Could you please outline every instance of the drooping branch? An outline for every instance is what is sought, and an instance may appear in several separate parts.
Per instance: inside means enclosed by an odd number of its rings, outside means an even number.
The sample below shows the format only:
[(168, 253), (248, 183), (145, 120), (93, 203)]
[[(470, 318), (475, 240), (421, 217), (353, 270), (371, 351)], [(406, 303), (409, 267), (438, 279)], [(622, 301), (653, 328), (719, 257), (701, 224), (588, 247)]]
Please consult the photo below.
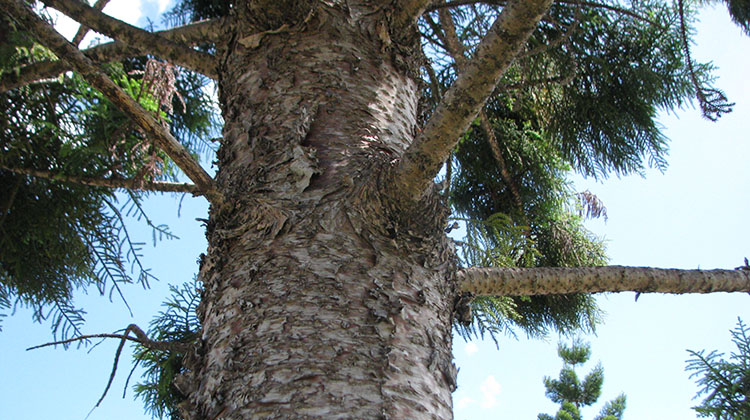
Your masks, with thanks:
[(84, 79), (101, 92), (132, 119), (146, 134), (153, 139), (196, 185), (201, 192), (213, 203), (219, 203), (223, 200), (220, 194), (216, 189), (214, 182), (210, 175), (198, 164), (184, 146), (177, 141), (164, 126), (159, 123), (132, 98), (123, 91), (80, 51), (76, 48), (33, 12), (23, 0), (0, 0), (0, 4), (23, 26), (36, 35), (39, 41), (60, 57), (64, 57)]
[(641, 293), (667, 293), (672, 294), (730, 292), (750, 292), (750, 270), (743, 269), (729, 270), (685, 270), (642, 267), (606, 266), (604, 267), (549, 267), (527, 268), (469, 268), (461, 270), (457, 273), (460, 291), (471, 293), (475, 296), (520, 296), (633, 291)]
[(49, 179), (57, 181), (97, 187), (114, 188), (120, 188), (134, 190), (165, 192), (192, 193), (195, 194), (200, 192), (194, 184), (162, 181), (143, 181), (134, 179), (116, 178), (102, 178), (75, 176), (60, 174), (49, 171), (26, 168), (17, 168), (0, 165), (0, 169), (23, 175), (28, 175), (39, 178)]
[(477, 48), (474, 56), (449, 90), (425, 127), (405, 153), (401, 160), (390, 174), (392, 190), (396, 197), (414, 200), (418, 199), (438, 172), (441, 166), (462, 135), (477, 115), (505, 72), (551, 5), (551, 0), (510, 1)]
[[(58, 60), (56, 61), (44, 61), (35, 63), (19, 68), (14, 71), (4, 73), (0, 79), (0, 93), (17, 88), (35, 82), (54, 78), (63, 73), (72, 70), (72, 66), (64, 61)], [(227, 18), (219, 18), (193, 23), (179, 27), (153, 33), (161, 37), (181, 43), (186, 46), (191, 46), (200, 43), (214, 43), (218, 42), (225, 27)], [(121, 42), (116, 41), (106, 43), (84, 50), (84, 54), (95, 63), (101, 64), (143, 54)]]
[(59, 10), (75, 20), (84, 23), (92, 29), (123, 43), (144, 54), (151, 54), (183, 67), (194, 70), (216, 80), (216, 60), (212, 55), (192, 49), (187, 46), (136, 27), (109, 16), (79, 1), (73, 0), (42, 0), (46, 5)]
[[(116, 338), (121, 340), (116, 351), (112, 369), (106, 386), (101, 397), (96, 404), (94, 408), (98, 407), (106, 396), (115, 376), (120, 356), (124, 347), (125, 341), (132, 341), (142, 345), (150, 350), (170, 351), (183, 353), (187, 353), (191, 347), (190, 343), (180, 342), (152, 341), (143, 330), (135, 324), (130, 324), (125, 330), (123, 334), (104, 334), (84, 335), (65, 340), (47, 343), (31, 347), (26, 349), (27, 351), (55, 345), (65, 345), (72, 342), (83, 341), (87, 341), (93, 338)], [(129, 335), (132, 331), (135, 337)]]

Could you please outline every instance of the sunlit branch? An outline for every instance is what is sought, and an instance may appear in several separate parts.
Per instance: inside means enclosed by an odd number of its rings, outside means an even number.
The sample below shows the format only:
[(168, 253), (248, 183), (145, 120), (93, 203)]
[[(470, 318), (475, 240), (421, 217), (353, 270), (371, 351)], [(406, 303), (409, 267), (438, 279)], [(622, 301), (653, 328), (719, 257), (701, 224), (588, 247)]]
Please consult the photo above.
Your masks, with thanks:
[[(59, 60), (55, 61), (44, 61), (35, 63), (4, 73), (0, 79), (0, 93), (39, 81), (53, 79), (64, 72), (72, 70), (72, 66), (64, 61)], [(218, 41), (223, 30), (226, 25), (226, 17), (193, 23), (175, 28), (153, 33), (165, 38), (179, 42), (188, 47), (200, 43), (214, 43)], [(84, 54), (95, 63), (100, 64), (143, 55), (142, 53), (120, 42), (115, 41), (106, 43), (84, 50)]]
[(81, 22), (85, 22), (90, 28), (125, 44), (145, 54), (151, 54), (166, 60), (172, 63), (198, 72), (212, 78), (216, 79), (216, 60), (212, 55), (192, 49), (181, 43), (166, 39), (158, 35), (133, 26), (107, 15), (79, 1), (73, 0), (42, 0), (46, 5), (59, 10), (75, 20)]
[(750, 270), (745, 269), (725, 270), (686, 270), (643, 267), (607, 266), (603, 267), (548, 267), (526, 268), (469, 268), (458, 271), (459, 290), (469, 292), (476, 296), (511, 296), (556, 295), (578, 293), (622, 292), (685, 294), (690, 293), (735, 292), (750, 292)]
[[(507, 167), (506, 161), (502, 155), (498, 142), (493, 129), (483, 107), (479, 112), (480, 122), (480, 126), (485, 135), (490, 146), (491, 151), (500, 170), (501, 178), (510, 191), (515, 204), (520, 212), (523, 213), (523, 203), (518, 189)], [(449, 54), (452, 56), (460, 72), (466, 66), (467, 60), (466, 56), (464, 55), (465, 47), (460, 41), (456, 32), (453, 20), (447, 9), (440, 9), (439, 14), (443, 34), (441, 38), (447, 46)]]
[(0, 169), (23, 175), (27, 175), (39, 178), (50, 179), (56, 181), (96, 187), (117, 188), (145, 191), (166, 192), (191, 193), (195, 194), (200, 192), (194, 184), (162, 181), (144, 181), (135, 179), (115, 178), (101, 178), (63, 175), (48, 171), (25, 168), (16, 168), (0, 165)]
[(397, 166), (391, 172), (389, 182), (396, 197), (414, 200), (418, 199), (428, 186), (460, 138), (477, 115), (505, 72), (551, 5), (551, 0), (529, 0), (509, 2), (478, 46), (474, 55), (448, 91), (423, 130), (408, 149)]
[(0, 4), (23, 26), (35, 35), (39, 41), (60, 57), (64, 57), (84, 79), (101, 92), (132, 119), (173, 160), (196, 185), (201, 192), (213, 203), (222, 203), (222, 198), (216, 189), (213, 179), (195, 160), (188, 150), (173, 137), (165, 127), (158, 122), (133, 99), (122, 90), (82, 53), (33, 12), (23, 0), (0, 0)]

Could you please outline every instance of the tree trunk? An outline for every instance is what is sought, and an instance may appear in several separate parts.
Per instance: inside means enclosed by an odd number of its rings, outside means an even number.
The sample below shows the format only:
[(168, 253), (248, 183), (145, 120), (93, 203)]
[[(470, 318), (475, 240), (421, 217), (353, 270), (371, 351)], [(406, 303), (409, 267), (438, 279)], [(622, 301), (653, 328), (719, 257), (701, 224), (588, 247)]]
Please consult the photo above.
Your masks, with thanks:
[(190, 371), (176, 382), (189, 399), (181, 408), (189, 419), (310, 418), (451, 419), (451, 398), (456, 372), (451, 353), (451, 319), (456, 288), (452, 250), (443, 232), (447, 211), (438, 194), (429, 191), (420, 202), (401, 209), (389, 196), (381, 175), (403, 152), (417, 132), (418, 87), (416, 82), (418, 37), (389, 34), (387, 18), (380, 8), (320, 7), (313, 11), (292, 1), (260, 5), (237, 5), (235, 12), (253, 31), (238, 26), (219, 66), (221, 103), (225, 120), (224, 139), (218, 158), (217, 186), (226, 199), (220, 208), (212, 207), (207, 229), (209, 250), (201, 259), (200, 277), (204, 287), (199, 313), (203, 328), (200, 344), (186, 362)]

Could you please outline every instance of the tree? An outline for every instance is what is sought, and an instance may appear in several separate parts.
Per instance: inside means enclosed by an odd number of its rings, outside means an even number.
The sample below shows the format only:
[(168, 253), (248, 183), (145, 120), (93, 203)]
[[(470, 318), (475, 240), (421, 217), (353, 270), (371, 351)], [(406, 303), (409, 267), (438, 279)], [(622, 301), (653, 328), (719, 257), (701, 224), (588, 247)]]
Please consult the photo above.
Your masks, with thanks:
[[(555, 417), (545, 414), (539, 414), (538, 420), (581, 420), (580, 408), (594, 404), (600, 396), (604, 378), (602, 364), (598, 364), (581, 382), (575, 370), (576, 367), (587, 362), (591, 356), (590, 346), (576, 338), (569, 347), (561, 343), (558, 347), (558, 354), (564, 363), (558, 380), (548, 377), (544, 378), (546, 394), (552, 401), (560, 404), (560, 409)], [(620, 420), (624, 413), (626, 402), (626, 395), (622, 394), (614, 400), (607, 402), (595, 420)]]
[[(590, 175), (638, 171), (646, 157), (661, 165), (665, 140), (652, 120), (656, 107), (675, 107), (695, 94), (707, 118), (717, 118), (731, 106), (721, 92), (710, 86), (710, 67), (691, 62), (688, 51), (690, 8), (640, 2), (628, 10), (606, 4), (531, 2), (476, 4), (406, 1), (397, 5), (284, 2), (185, 2), (171, 17), (206, 20), (154, 34), (121, 23), (75, 1), (53, 0), (46, 2), (116, 40), (82, 52), (59, 36), (22, 1), (2, 0), (11, 18), (3, 18), (3, 115), (1, 297), (34, 307), (39, 316), (52, 307), (63, 338), (76, 335), (81, 313), (69, 305), (71, 290), (92, 285), (115, 292), (129, 280), (124, 257), (136, 264), (139, 281), (148, 282), (148, 270), (137, 266), (137, 244), (129, 240), (110, 188), (144, 191), (185, 191), (205, 197), (212, 205), (206, 224), (209, 249), (200, 259), (199, 333), (180, 335), (176, 343), (152, 340), (133, 327), (134, 339), (152, 351), (176, 351), (180, 373), (169, 376), (180, 395), (177, 414), (185, 418), (330, 417), (449, 418), (456, 371), (449, 355), (453, 320), (480, 328), (498, 328), (507, 319), (528, 330), (573, 329), (589, 326), (596, 314), (587, 293), (626, 290), (673, 293), (748, 290), (748, 274), (742, 270), (707, 272), (623, 268), (548, 268), (601, 263), (600, 250), (577, 223), (561, 181), (569, 167)], [(200, 75), (219, 81), (219, 101), (225, 126), (216, 156), (217, 174), (212, 178), (191, 155), (206, 139), (211, 122)], [(477, 263), (480, 250), (491, 268), (460, 268), (447, 236), (448, 199), (476, 230), (462, 263)], [(475, 190), (442, 189), (432, 182), (445, 162), (461, 171), (444, 183)], [(487, 188), (487, 159), (471, 162), (471, 156), (490, 157), (498, 188)], [(484, 136), (493, 154), (466, 153)], [(601, 209), (592, 196), (580, 195), (585, 210)], [(136, 213), (144, 193), (130, 194)], [(176, 183), (178, 167), (192, 183)], [(179, 79), (167, 62), (184, 68)]]
[(725, 360), (722, 353), (718, 353), (714, 350), (707, 354), (702, 350), (698, 352), (687, 350), (691, 357), (687, 362), (686, 370), (694, 372), (689, 376), (696, 379), (697, 383), (701, 388), (696, 396), (707, 395), (700, 406), (693, 407), (700, 417), (712, 417), (716, 419), (743, 419), (750, 418), (750, 341), (749, 330), (742, 320), (738, 318), (737, 326), (731, 333), (733, 342), (737, 348), (737, 352), (730, 355), (729, 360)]

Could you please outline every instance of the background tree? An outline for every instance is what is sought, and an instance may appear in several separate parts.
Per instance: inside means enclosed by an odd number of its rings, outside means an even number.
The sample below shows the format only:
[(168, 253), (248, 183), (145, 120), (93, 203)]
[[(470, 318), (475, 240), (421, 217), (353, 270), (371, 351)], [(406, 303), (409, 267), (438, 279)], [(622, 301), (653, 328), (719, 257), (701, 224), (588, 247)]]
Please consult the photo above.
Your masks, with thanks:
[[(599, 399), (604, 379), (604, 372), (600, 363), (581, 381), (574, 369), (583, 365), (589, 360), (591, 353), (589, 344), (583, 342), (579, 339), (575, 339), (569, 347), (562, 343), (558, 344), (558, 354), (563, 361), (563, 367), (557, 380), (549, 377), (543, 378), (547, 397), (556, 403), (560, 403), (560, 408), (555, 417), (545, 414), (539, 414), (538, 420), (581, 420), (580, 408), (593, 405)], [(626, 396), (622, 394), (615, 399), (606, 403), (595, 420), (621, 420), (626, 404)]]
[(687, 361), (686, 370), (693, 371), (689, 377), (696, 378), (697, 384), (701, 387), (696, 397), (706, 396), (701, 405), (693, 408), (702, 417), (711, 417), (717, 419), (746, 419), (750, 417), (750, 329), (738, 318), (737, 326), (731, 333), (733, 343), (737, 346), (737, 351), (730, 354), (728, 360), (715, 350), (706, 354), (704, 350), (699, 351), (687, 350), (692, 357)]
[[(18, 197), (33, 203), (35, 194), (19, 195), (32, 176), (86, 185), (194, 192), (205, 196), (213, 205), (208, 223), (209, 253), (201, 258), (202, 301), (197, 313), (203, 327), (194, 352), (186, 351), (179, 389), (183, 396), (181, 416), (203, 418), (256, 409), (255, 404), (272, 404), (276, 410), (295, 410), (288, 395), (306, 392), (296, 380), (270, 381), (268, 371), (314, 341), (252, 349), (288, 327), (305, 338), (320, 314), (305, 314), (299, 303), (313, 298), (312, 306), (339, 320), (344, 309), (356, 324), (354, 343), (382, 348), (376, 361), (356, 358), (373, 352), (336, 351), (355, 366), (389, 364), (394, 369), (365, 377), (381, 377), (378, 394), (370, 383), (362, 394), (376, 402), (355, 407), (400, 416), (416, 407), (402, 387), (421, 392), (414, 378), (442, 384), (421, 402), (445, 415), (450, 403), (445, 391), (455, 385), (449, 353), (451, 319), (472, 325), (467, 308), (474, 295), (520, 297), (516, 302), (501, 298), (484, 309), (501, 327), (507, 318), (531, 330), (578, 328), (592, 324), (591, 298), (574, 293), (611, 290), (674, 291), (745, 290), (747, 277), (736, 272), (680, 274), (689, 284), (662, 281), (677, 278), (671, 271), (613, 269), (585, 283), (586, 270), (460, 270), (457, 283), (451, 282), (450, 246), (443, 236), (446, 214), (430, 181), (478, 112), (488, 138), (501, 117), (479, 110), (499, 82), (522, 98), (528, 88), (534, 116), (521, 115), (503, 128), (535, 157), (531, 166), (553, 161), (556, 153), (581, 171), (630, 171), (640, 167), (644, 153), (657, 159), (661, 154), (649, 111), (657, 98), (668, 108), (695, 93), (709, 117), (715, 118), (730, 105), (708, 82), (709, 74), (676, 49), (663, 76), (674, 81), (660, 98), (638, 96), (652, 90), (625, 89), (637, 113), (618, 123), (564, 131), (592, 117), (588, 109), (576, 112), (576, 107), (609, 92), (613, 101), (620, 89), (607, 90), (613, 81), (589, 81), (566, 94), (564, 72), (575, 49), (561, 43), (579, 22), (576, 7), (519, 2), (503, 7), (450, 5), (449, 17), (471, 29), (462, 41), (471, 57), (465, 68), (456, 57), (422, 95), (439, 105), (424, 110), (425, 126), (416, 127), (416, 76), (420, 63), (413, 21), (425, 11), (439, 15), (428, 3), (410, 3), (384, 17), (360, 4), (354, 27), (338, 7), (289, 4), (283, 11), (270, 4), (237, 4), (230, 8), (183, 7), (190, 19), (231, 12), (233, 36), (216, 35), (226, 21), (206, 22), (156, 36), (114, 22), (81, 5), (56, 1), (54, 5), (121, 41), (84, 56), (57, 37), (20, 2), (6, 2), (16, 22), (8, 24), (13, 46), (6, 86), (34, 93), (28, 100), (46, 111), (27, 111), (24, 97), (7, 101), (22, 107), (8, 114), (5, 170), (11, 178), (3, 218), (19, 210)], [(88, 213), (62, 207), (54, 221), (72, 219), (70, 241), (78, 244), (78, 254), (58, 260), (39, 258), (40, 272), (67, 269), (67, 258), (82, 268), (46, 281), (26, 272), (22, 258), (47, 251), (49, 240), (22, 219), (12, 221), (19, 229), (3, 238), (15, 246), (3, 268), (3, 295), (38, 309), (55, 308), (57, 324), (77, 326), (76, 311), (68, 309), (71, 288), (108, 282), (115, 292), (126, 279), (124, 257), (137, 262), (137, 244), (99, 220), (111, 213), (118, 221), (121, 210), (85, 190), (82, 194), (94, 199)], [(492, 229), (482, 250), (522, 243), (508, 258), (515, 266), (566, 265), (601, 259), (599, 248), (566, 217), (565, 200), (547, 205), (538, 191), (525, 201), (508, 168), (494, 155), (517, 215), (496, 216), (503, 202), (492, 197), (491, 213), (470, 218), (480, 224), (498, 225), (489, 218), (506, 221), (507, 229)], [(99, 53), (132, 57), (147, 52), (210, 77), (222, 79), (220, 100), (226, 122), (215, 180), (208, 175), (173, 136), (174, 102), (190, 94), (178, 90), (172, 68), (154, 61), (123, 63), (105, 74), (90, 61)], [(104, 95), (83, 103), (73, 75), (68, 108), (48, 96), (45, 76), (60, 70), (60, 62), (23, 55), (31, 31)], [(103, 139), (107, 151), (118, 157), (118, 145), (138, 159), (133, 165), (103, 161), (101, 169), (75, 165), (72, 174), (63, 171), (71, 147), (92, 150)], [(97, 106), (109, 100), (139, 124), (121, 123), (96, 136), (97, 124), (73, 127), (81, 119), (72, 105), (84, 104), (80, 115), (103, 116)], [(664, 42), (686, 36), (686, 12), (680, 3), (679, 11), (665, 7), (661, 26), (678, 29)], [(602, 6), (614, 15), (591, 13), (591, 36), (619, 18), (654, 9), (650, 4), (629, 13)], [(360, 45), (336, 44), (354, 55), (341, 62), (322, 57), (329, 38), (362, 40)], [(555, 127), (550, 102), (560, 98), (571, 103), (573, 116), (558, 117), (559, 132), (544, 133), (541, 127)], [(309, 376), (336, 384), (335, 369), (320, 371), (321, 358), (305, 360)], [(171, 162), (182, 169), (194, 184), (163, 183)], [(248, 367), (258, 382), (250, 387), (235, 386), (237, 366)], [(434, 37), (453, 40), (447, 17), (441, 16)], [(352, 411), (321, 401), (304, 401), (302, 408)], [(426, 376), (409, 371), (423, 366), (395, 355), (428, 360)], [(384, 85), (369, 86), (356, 73), (364, 68)], [(584, 42), (582, 62), (600, 51)], [(555, 280), (540, 283), (523, 278), (526, 272)], [(322, 53), (314, 72), (309, 72), (310, 53)], [(496, 308), (516, 308), (516, 315), (503, 318)], [(329, 323), (331, 337), (351, 333)], [(584, 195), (583, 201), (593, 210), (597, 201)], [(160, 351), (151, 340), (139, 339), (144, 346)], [(593, 98), (575, 96), (589, 86)], [(61, 109), (71, 122), (54, 120)], [(372, 105), (387, 117), (373, 119)], [(541, 68), (540, 79), (523, 79)], [(455, 81), (443, 96), (439, 86)], [(527, 296), (549, 294), (568, 295), (561, 298)], [(517, 97), (504, 99), (513, 111)], [(305, 53), (284, 49), (301, 44)], [(346, 65), (347, 77), (332, 67)], [(447, 47), (448, 56), (465, 50)], [(189, 44), (214, 44), (191, 50)], [(213, 54), (226, 58), (219, 67)], [(285, 84), (300, 81), (297, 91)], [(326, 338), (317, 325), (316, 338)], [(38, 155), (47, 161), (32, 164)], [(587, 150), (575, 149), (580, 140)]]

